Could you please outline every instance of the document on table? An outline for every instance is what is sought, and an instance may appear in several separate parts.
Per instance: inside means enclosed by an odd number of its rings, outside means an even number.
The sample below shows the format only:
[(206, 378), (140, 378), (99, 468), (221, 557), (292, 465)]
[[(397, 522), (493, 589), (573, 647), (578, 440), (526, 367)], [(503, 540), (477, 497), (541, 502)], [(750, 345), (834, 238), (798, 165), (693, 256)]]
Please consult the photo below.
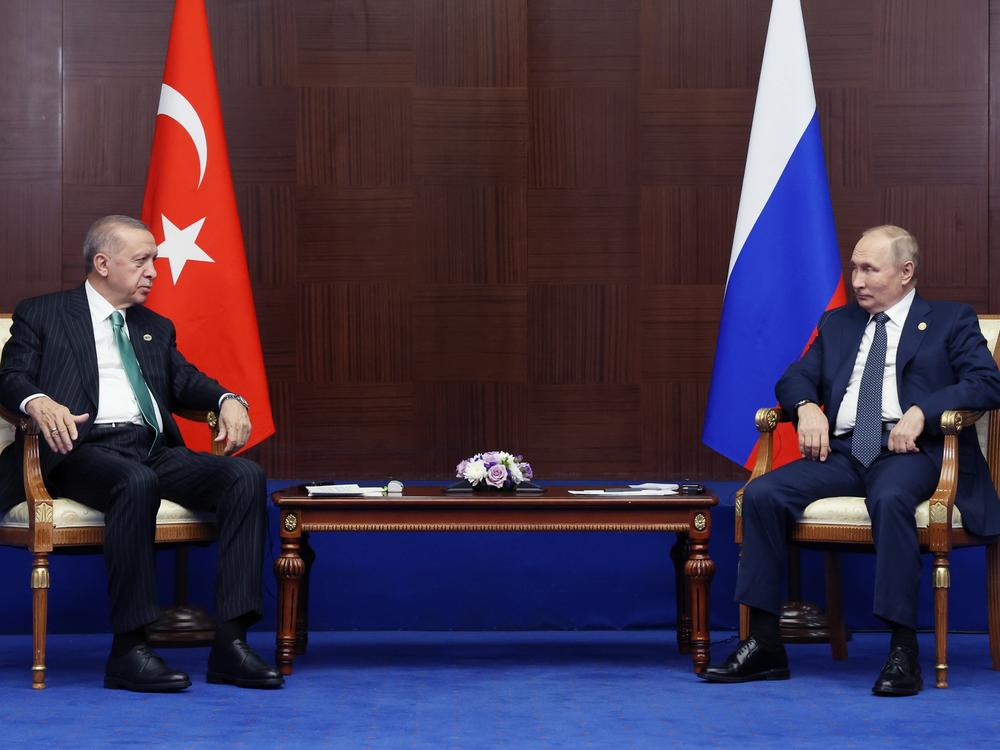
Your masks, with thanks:
[(309, 496), (331, 496), (380, 497), (384, 494), (382, 487), (362, 487), (356, 484), (330, 484), (326, 485), (306, 485), (306, 490)]
[(678, 494), (678, 483), (644, 483), (622, 487), (618, 487), (602, 489), (570, 490), (570, 494), (579, 495), (603, 495), (626, 496), (662, 496)]

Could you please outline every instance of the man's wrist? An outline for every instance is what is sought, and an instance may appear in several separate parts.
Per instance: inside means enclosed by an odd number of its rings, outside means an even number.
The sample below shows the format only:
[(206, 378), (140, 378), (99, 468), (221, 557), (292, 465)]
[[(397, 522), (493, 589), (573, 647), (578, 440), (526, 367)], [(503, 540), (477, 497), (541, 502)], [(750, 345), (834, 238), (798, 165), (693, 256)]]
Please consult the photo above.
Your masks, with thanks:
[(244, 407), (249, 412), (249, 405), (245, 398), (235, 393), (226, 393), (220, 398), (219, 405), (220, 410), (225, 401), (232, 399), (236, 401)]
[(794, 406), (794, 410), (796, 415), (798, 415), (799, 409), (803, 406), (809, 404), (818, 405), (816, 401), (811, 399), (804, 399), (797, 402)]

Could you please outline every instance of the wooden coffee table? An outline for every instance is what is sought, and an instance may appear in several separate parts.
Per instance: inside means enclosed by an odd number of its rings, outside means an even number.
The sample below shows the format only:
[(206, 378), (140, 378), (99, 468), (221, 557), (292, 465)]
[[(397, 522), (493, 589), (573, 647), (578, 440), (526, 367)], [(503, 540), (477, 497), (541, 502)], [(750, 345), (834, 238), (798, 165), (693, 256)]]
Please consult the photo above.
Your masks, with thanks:
[(275, 563), (278, 591), (277, 661), (282, 674), (292, 675), (294, 656), (305, 652), (308, 638), (307, 616), (310, 567), (315, 555), (309, 545), (309, 534), (323, 532), (516, 532), (535, 531), (558, 532), (672, 532), (678, 535), (670, 553), (675, 567), (678, 621), (677, 640), (681, 653), (691, 652), (695, 672), (701, 672), (709, 662), (709, 588), (715, 565), (707, 553), (711, 529), (711, 508), (718, 503), (716, 496), (604, 496), (568, 494), (571, 487), (549, 487), (542, 495), (494, 494), (445, 494), (441, 487), (407, 487), (402, 494), (380, 497), (309, 497), (300, 486), (274, 492), (272, 501), (279, 507), (281, 554)]

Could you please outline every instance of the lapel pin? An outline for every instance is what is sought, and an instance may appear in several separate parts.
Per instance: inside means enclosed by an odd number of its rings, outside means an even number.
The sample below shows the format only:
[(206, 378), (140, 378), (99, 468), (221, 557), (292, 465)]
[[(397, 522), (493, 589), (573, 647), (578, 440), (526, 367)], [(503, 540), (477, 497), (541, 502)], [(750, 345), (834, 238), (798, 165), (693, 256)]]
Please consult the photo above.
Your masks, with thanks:
[[(152, 341), (152, 335), (147, 333), (142, 336), (143, 340), (147, 342)], [(921, 326), (926, 327), (926, 325), (922, 323)]]
[(928, 326), (926, 322), (920, 322), (917, 327), (918, 330), (922, 331), (926, 330)]

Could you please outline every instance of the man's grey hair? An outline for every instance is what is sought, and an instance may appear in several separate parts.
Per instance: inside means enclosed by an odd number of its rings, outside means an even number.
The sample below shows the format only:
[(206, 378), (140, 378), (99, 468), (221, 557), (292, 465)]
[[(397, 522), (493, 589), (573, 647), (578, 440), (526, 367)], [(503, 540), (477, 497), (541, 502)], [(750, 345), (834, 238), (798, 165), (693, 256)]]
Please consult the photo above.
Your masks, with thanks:
[(908, 231), (898, 226), (886, 224), (874, 227), (864, 231), (862, 236), (879, 233), (890, 239), (890, 249), (896, 266), (901, 267), (906, 261), (912, 261), (915, 273), (919, 262), (919, 248), (916, 238)]
[(91, 225), (84, 240), (83, 251), (85, 266), (85, 273), (89, 274), (93, 271), (95, 255), (99, 252), (112, 253), (118, 252), (124, 246), (124, 241), (116, 230), (121, 228), (139, 229), (149, 231), (147, 226), (140, 220), (124, 215), (109, 215), (99, 219)]

